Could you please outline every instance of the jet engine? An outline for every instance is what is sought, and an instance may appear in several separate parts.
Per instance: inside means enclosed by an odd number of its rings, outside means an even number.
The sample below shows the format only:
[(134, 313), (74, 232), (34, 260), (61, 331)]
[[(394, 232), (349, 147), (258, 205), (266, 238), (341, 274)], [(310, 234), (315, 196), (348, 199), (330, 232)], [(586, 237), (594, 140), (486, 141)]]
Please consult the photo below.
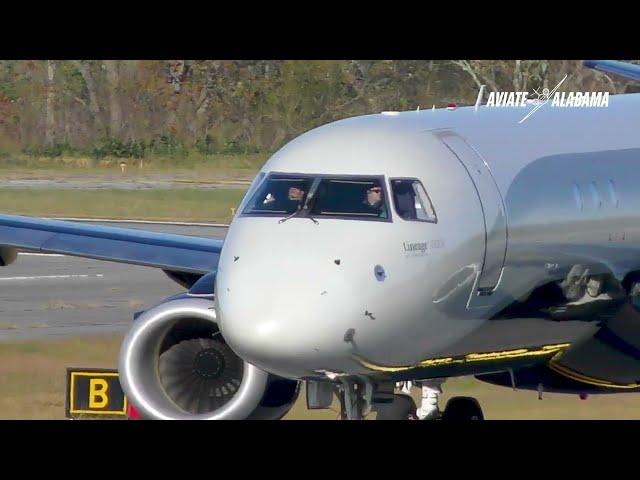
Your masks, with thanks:
[(169, 298), (164, 302), (138, 315), (121, 348), (119, 366), (121, 384), (129, 401), (145, 419), (278, 419), (284, 416), (295, 402), (299, 392), (299, 382), (270, 374), (243, 360), (230, 349), (219, 331), (214, 306), (213, 295), (196, 296), (185, 294)]

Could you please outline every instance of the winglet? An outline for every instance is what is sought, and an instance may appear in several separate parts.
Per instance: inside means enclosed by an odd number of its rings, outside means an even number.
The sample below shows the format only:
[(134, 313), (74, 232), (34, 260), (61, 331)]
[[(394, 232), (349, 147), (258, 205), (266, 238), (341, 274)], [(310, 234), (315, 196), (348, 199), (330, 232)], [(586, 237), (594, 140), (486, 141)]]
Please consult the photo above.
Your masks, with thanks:
[(582, 64), (586, 67), (604, 72), (616, 74), (633, 80), (640, 80), (640, 65), (636, 65), (630, 63), (611, 60), (585, 60)]

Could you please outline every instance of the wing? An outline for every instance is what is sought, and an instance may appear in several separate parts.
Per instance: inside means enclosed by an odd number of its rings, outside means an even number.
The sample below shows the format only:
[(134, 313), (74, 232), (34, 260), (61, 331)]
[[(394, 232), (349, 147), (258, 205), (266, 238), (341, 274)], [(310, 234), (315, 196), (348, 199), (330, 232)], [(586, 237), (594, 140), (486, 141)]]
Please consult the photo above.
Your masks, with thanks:
[(636, 65), (630, 63), (611, 60), (585, 60), (582, 64), (586, 67), (605, 72), (616, 74), (634, 80), (640, 80), (640, 65)]
[(30, 217), (9, 215), (0, 215), (0, 245), (5, 251), (14, 249), (50, 253), (54, 253), (161, 268), (166, 271), (203, 274), (216, 269), (223, 240), (171, 234), (165, 234), (134, 229), (108, 227)]

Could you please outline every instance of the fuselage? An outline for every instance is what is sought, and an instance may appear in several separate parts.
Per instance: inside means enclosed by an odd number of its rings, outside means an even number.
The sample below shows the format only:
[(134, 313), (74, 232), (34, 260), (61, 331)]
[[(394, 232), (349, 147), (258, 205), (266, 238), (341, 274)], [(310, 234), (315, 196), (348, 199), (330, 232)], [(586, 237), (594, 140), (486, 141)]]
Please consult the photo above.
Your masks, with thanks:
[[(448, 348), (475, 332), (490, 318), (543, 283), (559, 279), (563, 268), (588, 258), (621, 279), (630, 271), (640, 268), (640, 204), (638, 159), (640, 155), (640, 95), (611, 96), (608, 108), (542, 108), (523, 123), (517, 123), (528, 112), (520, 108), (462, 108), (368, 115), (335, 122), (307, 132), (283, 147), (265, 163), (230, 226), (220, 258), (216, 283), (217, 314), (224, 337), (237, 354), (263, 369), (286, 377), (309, 378), (327, 373), (372, 375), (368, 364), (393, 366), (414, 364), (446, 353)], [(247, 207), (272, 175), (296, 175), (314, 186), (331, 177), (343, 182), (381, 182), (387, 217), (377, 219), (300, 215), (253, 214)], [(403, 217), (397, 188), (412, 182), (422, 184), (434, 211), (434, 220)]]

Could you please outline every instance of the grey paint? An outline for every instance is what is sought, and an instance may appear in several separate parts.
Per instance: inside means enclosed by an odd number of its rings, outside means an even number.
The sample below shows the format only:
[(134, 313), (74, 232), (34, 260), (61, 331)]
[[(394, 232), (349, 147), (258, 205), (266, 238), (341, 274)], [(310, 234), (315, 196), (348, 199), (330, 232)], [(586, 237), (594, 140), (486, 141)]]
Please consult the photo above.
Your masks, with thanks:
[[(469, 337), (489, 319), (517, 299), (523, 299), (538, 285), (562, 279), (563, 267), (587, 263), (594, 273), (614, 272), (617, 279), (639, 267), (637, 214), (639, 210), (637, 155), (640, 142), (636, 127), (640, 120), (640, 95), (613, 96), (607, 109), (574, 109), (542, 108), (522, 124), (517, 123), (527, 111), (519, 108), (465, 108), (355, 117), (314, 129), (285, 146), (269, 160), (262, 170), (318, 173), (321, 165), (326, 173), (421, 178), (438, 214), (438, 224), (423, 224), (394, 218), (392, 226), (367, 221), (346, 225), (322, 219), (319, 225), (295, 218), (278, 227), (275, 220), (234, 218), (219, 265), (217, 298), (222, 330), (236, 352), (265, 369), (289, 376), (311, 375), (321, 369), (354, 373), (372, 373), (349, 360), (355, 354), (381, 365), (408, 365), (446, 352), (452, 345)], [(421, 239), (444, 246), (420, 258), (404, 256), (401, 243)], [(444, 131), (464, 139), (469, 148), (459, 143), (453, 149), (458, 157), (440, 141)], [(371, 267), (382, 264), (388, 277), (383, 283), (370, 278)], [(574, 184), (578, 184), (584, 198), (582, 210), (575, 205)], [(339, 257), (350, 268), (332, 269), (331, 259)], [(488, 295), (476, 296), (477, 288), (498, 286)], [(349, 328), (354, 329), (353, 342), (342, 341)], [(475, 162), (480, 174), (468, 176)], [(242, 260), (234, 264), (226, 258), (239, 255)], [(597, 196), (589, 197), (594, 180)], [(545, 267), (549, 264), (559, 264), (554, 272)], [(373, 311), (376, 321), (362, 314)]]
[(472, 180), (479, 196), (485, 221), (485, 251), (479, 279), (478, 279), (472, 301), (475, 301), (478, 295), (491, 293), (498, 285), (504, 264), (507, 246), (507, 228), (505, 216), (503, 199), (497, 187), (494, 179), (486, 163), (462, 137), (449, 130), (433, 132), (437, 137), (441, 139), (463, 164)]

